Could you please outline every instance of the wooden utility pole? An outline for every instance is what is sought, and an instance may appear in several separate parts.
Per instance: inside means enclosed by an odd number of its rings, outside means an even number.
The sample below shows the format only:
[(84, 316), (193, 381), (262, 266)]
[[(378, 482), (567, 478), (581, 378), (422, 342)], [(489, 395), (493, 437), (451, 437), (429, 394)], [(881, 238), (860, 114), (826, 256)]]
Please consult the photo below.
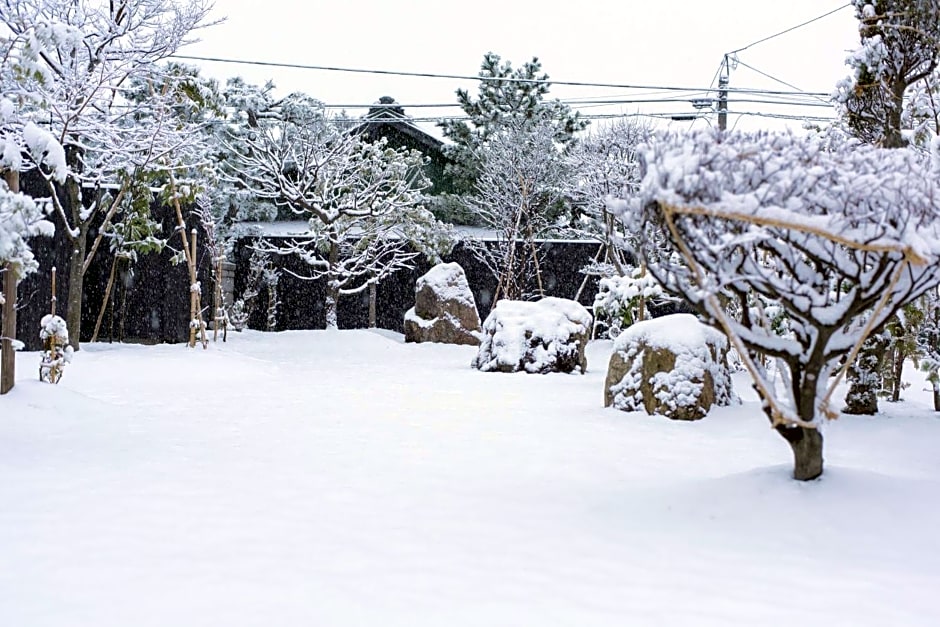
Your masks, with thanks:
[(726, 53), (723, 60), (719, 76), (719, 81), (718, 102), (717, 106), (718, 112), (718, 124), (719, 130), (724, 131), (727, 127), (728, 92), (729, 76), (729, 58)]
[[(2, 307), (2, 330), (0, 330), (0, 378), (0, 394), (7, 394), (15, 386), (15, 353), (13, 344), (16, 334), (16, 312), (17, 290), (20, 268), (15, 264), (11, 262), (6, 264), (3, 269), (3, 291), (4, 303)], [(19, 192), (19, 172), (11, 170), (7, 170), (4, 175), (9, 190), (14, 193)]]

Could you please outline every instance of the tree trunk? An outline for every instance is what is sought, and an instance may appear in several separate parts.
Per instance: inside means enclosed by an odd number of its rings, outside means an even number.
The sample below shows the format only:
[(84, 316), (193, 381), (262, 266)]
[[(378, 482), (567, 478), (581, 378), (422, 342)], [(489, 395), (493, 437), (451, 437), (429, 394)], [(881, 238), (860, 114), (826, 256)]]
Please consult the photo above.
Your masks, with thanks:
[(82, 267), (85, 258), (87, 243), (87, 232), (81, 229), (78, 236), (72, 243), (72, 252), (69, 262), (69, 279), (66, 316), (71, 347), (76, 351), (80, 351), (80, 338), (82, 314), (83, 288), (84, 275)]
[(338, 330), (338, 314), (337, 314), (339, 294), (339, 290), (331, 286), (328, 286), (324, 304), (326, 320), (325, 324), (327, 330)]
[(777, 432), (790, 444), (794, 457), (794, 479), (804, 481), (815, 479), (823, 474), (823, 437), (818, 429), (795, 426), (780, 426), (776, 427)]
[(12, 264), (6, 264), (3, 274), (3, 291), (4, 301), (2, 315), (2, 340), (0, 340), (0, 377), (0, 394), (5, 394), (12, 390), (15, 385), (15, 352), (13, 347), (16, 331), (16, 321), (17, 279), (16, 270)]
[[(0, 327), (0, 394), (7, 394), (15, 385), (15, 352), (12, 345), (16, 334), (16, 315), (17, 285), (18, 281), (17, 270), (11, 262), (4, 266), (2, 286), (4, 301), (2, 308), (2, 327)], [(4, 177), (10, 191), (15, 193), (19, 191), (19, 173), (11, 170), (4, 173)]]
[(933, 403), (935, 411), (940, 412), (940, 386), (934, 385), (933, 388)]
[(375, 282), (370, 282), (368, 290), (369, 294), (369, 310), (368, 317), (369, 315), (368, 324), (369, 328), (376, 328), (377, 324), (377, 313), (376, 309), (377, 293), (377, 287)]
[(902, 385), (903, 368), (906, 355), (903, 347), (899, 344), (893, 353), (893, 377), (892, 402), (899, 402), (901, 393)]
[(338, 264), (339, 256), (339, 246), (333, 233), (332, 235), (328, 254), (329, 268), (326, 278), (325, 315), (325, 325), (328, 330), (338, 330), (338, 303), (340, 295), (339, 281), (333, 278)]

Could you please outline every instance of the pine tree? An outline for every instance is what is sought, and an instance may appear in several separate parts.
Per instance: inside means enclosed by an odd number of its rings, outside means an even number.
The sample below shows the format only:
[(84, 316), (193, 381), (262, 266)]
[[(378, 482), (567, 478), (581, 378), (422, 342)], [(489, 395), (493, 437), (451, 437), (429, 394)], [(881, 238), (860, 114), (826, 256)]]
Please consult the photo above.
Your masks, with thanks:
[(536, 56), (520, 68), (513, 69), (511, 62), (502, 60), (500, 56), (491, 51), (484, 55), (479, 74), (480, 80), (476, 100), (466, 90), (460, 89), (456, 91), (459, 104), (468, 120), (446, 120), (440, 123), (443, 133), (453, 143), (445, 149), (448, 157), (453, 160), (447, 171), (453, 178), (459, 195), (472, 192), (480, 172), (481, 155), (487, 141), (495, 134), (507, 127), (518, 129), (531, 125), (547, 124), (551, 126), (555, 141), (562, 145), (568, 144), (577, 132), (585, 129), (588, 123), (561, 101), (547, 99), (550, 87), (549, 76), (543, 72), (541, 63)]

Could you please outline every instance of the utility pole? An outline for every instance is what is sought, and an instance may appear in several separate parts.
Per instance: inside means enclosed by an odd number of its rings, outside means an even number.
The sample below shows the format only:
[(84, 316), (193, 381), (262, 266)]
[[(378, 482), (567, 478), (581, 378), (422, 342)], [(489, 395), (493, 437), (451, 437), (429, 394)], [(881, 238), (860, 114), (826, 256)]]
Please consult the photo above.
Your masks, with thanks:
[(727, 126), (728, 93), (729, 75), (729, 61), (727, 53), (722, 63), (718, 81), (718, 128), (722, 131), (726, 130)]
[[(9, 262), (3, 269), (3, 282), (2, 328), (0, 332), (0, 375), (0, 394), (5, 394), (12, 390), (15, 384), (15, 355), (13, 343), (16, 333), (16, 312), (17, 286), (20, 268), (15, 263)], [(8, 170), (4, 174), (9, 190), (14, 193), (19, 192), (19, 173), (14, 170)]]

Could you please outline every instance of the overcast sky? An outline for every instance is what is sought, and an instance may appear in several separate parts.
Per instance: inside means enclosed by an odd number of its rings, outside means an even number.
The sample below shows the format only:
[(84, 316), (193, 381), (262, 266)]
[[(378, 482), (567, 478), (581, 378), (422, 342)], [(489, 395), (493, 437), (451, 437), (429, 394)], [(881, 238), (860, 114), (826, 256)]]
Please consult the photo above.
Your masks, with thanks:
[[(712, 84), (724, 54), (848, 4), (839, 0), (791, 0), (785, 4), (760, 0), (654, 0), (583, 0), (558, 7), (541, 0), (483, 0), (455, 3), (444, 0), (347, 0), (343, 2), (312, 0), (216, 0), (214, 15), (226, 21), (201, 32), (202, 41), (180, 51), (187, 55), (307, 65), (476, 76), (483, 54), (491, 50), (518, 65), (537, 55), (552, 80), (623, 85), (707, 88)], [(859, 44), (853, 10), (848, 6), (834, 14), (737, 53), (740, 63), (731, 73), (730, 86), (790, 91), (789, 87), (761, 75), (755, 69), (807, 92), (831, 92), (837, 80), (846, 75), (845, 54)], [(366, 105), (387, 94), (406, 106), (406, 113), (419, 117), (459, 113), (458, 109), (420, 109), (406, 105), (454, 103), (458, 86), (476, 90), (476, 83), (457, 80), (364, 74), (189, 61), (202, 67), (204, 74), (220, 79), (238, 75), (258, 84), (272, 78), (280, 95), (300, 90), (330, 105)], [(578, 106), (584, 114), (649, 112), (692, 113), (692, 95), (614, 87), (580, 87), (555, 85), (550, 94), (561, 99), (615, 99), (679, 97), (679, 103)], [(730, 110), (831, 115), (831, 109), (788, 108), (762, 103), (731, 103)], [(782, 122), (768, 118), (730, 118), (741, 128), (779, 128)], [(356, 116), (365, 111), (349, 109)]]

